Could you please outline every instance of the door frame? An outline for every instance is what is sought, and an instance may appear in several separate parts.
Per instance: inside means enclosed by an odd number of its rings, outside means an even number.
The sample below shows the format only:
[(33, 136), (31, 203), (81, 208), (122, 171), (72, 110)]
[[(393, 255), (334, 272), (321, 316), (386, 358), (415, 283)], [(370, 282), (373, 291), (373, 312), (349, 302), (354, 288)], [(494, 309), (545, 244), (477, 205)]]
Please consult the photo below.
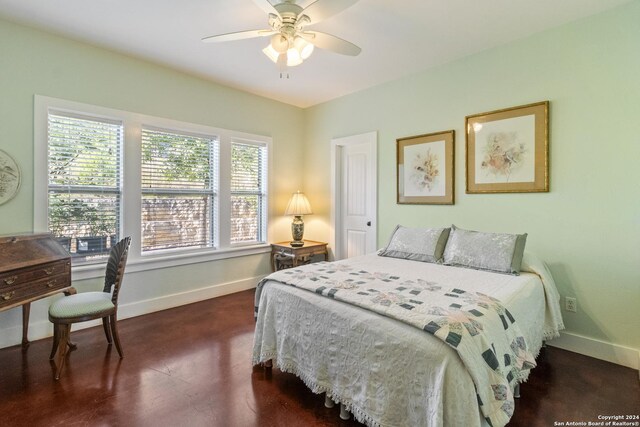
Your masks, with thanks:
[(370, 157), (369, 164), (372, 176), (375, 177), (374, 184), (372, 188), (372, 203), (374, 207), (371, 220), (374, 233), (374, 239), (377, 245), (377, 188), (378, 183), (377, 168), (377, 142), (378, 136), (377, 131), (372, 131), (366, 133), (331, 139), (331, 213), (330, 222), (333, 232), (330, 233), (329, 245), (333, 250), (333, 259), (343, 259), (342, 249), (336, 244), (341, 240), (342, 222), (342, 216), (338, 214), (342, 212), (341, 191), (340, 185), (342, 181), (341, 176), (342, 172), (341, 161), (343, 148), (346, 146), (365, 143), (369, 144)]

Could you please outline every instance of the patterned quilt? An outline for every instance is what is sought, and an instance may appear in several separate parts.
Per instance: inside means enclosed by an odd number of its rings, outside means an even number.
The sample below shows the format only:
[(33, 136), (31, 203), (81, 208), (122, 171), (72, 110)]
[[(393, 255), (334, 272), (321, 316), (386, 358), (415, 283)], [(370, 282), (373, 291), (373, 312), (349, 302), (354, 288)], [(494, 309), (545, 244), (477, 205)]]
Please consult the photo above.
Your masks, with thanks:
[(483, 293), (443, 287), (438, 283), (423, 277), (413, 277), (409, 272), (401, 276), (361, 269), (345, 263), (328, 263), (324, 262), (276, 272), (261, 281), (257, 288), (255, 313), (257, 314), (262, 286), (267, 280), (272, 280), (310, 291), (320, 295), (357, 306), (406, 323), (433, 335), (447, 344), (458, 353), (474, 382), (481, 412), (490, 426), (505, 426), (512, 416), (514, 408), (512, 389), (517, 381), (526, 377), (528, 371), (536, 365), (512, 314), (496, 299)]

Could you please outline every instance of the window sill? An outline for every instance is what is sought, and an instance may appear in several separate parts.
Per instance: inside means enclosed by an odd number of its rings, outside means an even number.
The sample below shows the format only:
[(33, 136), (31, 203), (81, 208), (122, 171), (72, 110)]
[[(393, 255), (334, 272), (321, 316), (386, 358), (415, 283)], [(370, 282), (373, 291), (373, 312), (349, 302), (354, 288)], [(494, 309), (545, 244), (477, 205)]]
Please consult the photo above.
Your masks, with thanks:
[[(126, 272), (138, 272), (171, 267), (212, 261), (252, 255), (270, 252), (270, 245), (267, 243), (223, 249), (194, 252), (166, 255), (148, 255), (140, 256), (133, 258), (131, 253), (127, 263)], [(106, 261), (105, 257), (105, 262), (101, 263), (87, 264), (72, 266), (72, 280), (80, 280), (103, 277)]]

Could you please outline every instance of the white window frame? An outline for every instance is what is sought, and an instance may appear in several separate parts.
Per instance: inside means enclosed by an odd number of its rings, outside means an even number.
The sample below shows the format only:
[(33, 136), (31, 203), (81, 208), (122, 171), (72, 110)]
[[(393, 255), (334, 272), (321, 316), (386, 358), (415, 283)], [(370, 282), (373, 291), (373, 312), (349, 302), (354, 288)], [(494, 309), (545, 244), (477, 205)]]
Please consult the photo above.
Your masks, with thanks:
[[(122, 166), (124, 139), (124, 128), (123, 123), (119, 120), (113, 120), (104, 116), (102, 117), (78, 114), (53, 108), (48, 110), (47, 119), (47, 132), (49, 128), (49, 114), (70, 119), (95, 121), (97, 123), (106, 123), (116, 125), (120, 127), (119, 140), (117, 144), (119, 153), (117, 154), (119, 171), (118, 169), (116, 176), (115, 186), (68, 185), (50, 185), (47, 177), (47, 216), (49, 216), (49, 191), (59, 194), (71, 193), (96, 194), (105, 193), (115, 195), (118, 200), (118, 208), (116, 211), (117, 232), (120, 232), (120, 225), (122, 218), (122, 193), (123, 187), (122, 170)], [(100, 252), (94, 260), (87, 260), (93, 254), (82, 254), (78, 252), (77, 263), (99, 263), (103, 261), (102, 257), (106, 260), (107, 254)], [(48, 136), (47, 138), (47, 153), (49, 153)], [(47, 164), (47, 176), (49, 171)]]
[[(38, 95), (34, 96), (34, 232), (48, 232), (48, 115), (50, 111), (64, 112), (102, 119), (121, 121), (124, 127), (124, 135), (122, 163), (121, 236), (132, 236), (132, 242), (129, 254), (127, 270), (132, 272), (149, 270), (269, 252), (269, 196), (271, 192), (272, 160), (272, 137), (246, 133), (135, 113)], [(219, 139), (218, 195), (219, 199), (215, 248), (181, 249), (141, 254), (141, 130), (144, 126), (181, 132), (205, 135), (216, 135)], [(264, 243), (250, 244), (230, 244), (230, 193), (231, 141), (249, 141), (265, 145), (267, 150), (266, 221), (264, 232)], [(74, 280), (98, 277), (104, 275), (104, 261), (92, 264), (79, 264), (72, 267)]]
[[(209, 151), (209, 160), (216, 159), (219, 163), (210, 164), (211, 180), (211, 188), (195, 190), (182, 190), (164, 189), (157, 187), (151, 190), (141, 187), (141, 200), (145, 195), (170, 194), (195, 194), (212, 196), (213, 210), (209, 212), (211, 225), (210, 235), (211, 239), (208, 247), (201, 249), (216, 249), (219, 245), (218, 233), (220, 220), (219, 203), (219, 175), (218, 171), (220, 166), (219, 154), (212, 156), (213, 152)], [(211, 149), (218, 153), (220, 148), (220, 137), (216, 134), (209, 134), (205, 135), (173, 129), (163, 129), (143, 124), (141, 130), (155, 131), (164, 132), (177, 135), (209, 139), (214, 143)], [(155, 254), (172, 253), (183, 251), (195, 250), (192, 248), (182, 248), (156, 249), (145, 251), (141, 248), (142, 256), (147, 256)]]
[[(270, 168), (269, 164), (271, 156), (269, 149), (264, 143), (253, 140), (242, 139), (235, 137), (233, 137), (230, 142), (230, 154), (232, 149), (232, 144), (251, 145), (261, 147), (266, 147), (267, 165), (267, 172), (260, 178), (266, 182), (266, 190), (263, 192), (244, 192), (240, 191), (232, 192), (229, 185), (229, 201), (231, 198), (233, 192), (236, 195), (256, 195), (261, 197), (265, 200), (264, 209), (260, 218), (260, 226), (262, 229), (262, 235), (266, 237), (266, 232), (268, 228), (268, 197), (269, 193), (268, 189), (269, 181), (269, 172)], [(251, 245), (252, 243), (243, 242), (231, 243), (232, 246), (237, 247), (244, 245)]]

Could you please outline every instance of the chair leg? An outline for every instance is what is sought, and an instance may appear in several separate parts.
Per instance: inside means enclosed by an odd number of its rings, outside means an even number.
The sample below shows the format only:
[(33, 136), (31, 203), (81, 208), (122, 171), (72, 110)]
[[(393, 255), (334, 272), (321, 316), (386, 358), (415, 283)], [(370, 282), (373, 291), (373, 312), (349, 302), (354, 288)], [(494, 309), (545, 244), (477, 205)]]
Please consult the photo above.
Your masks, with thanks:
[(112, 339), (112, 335), (110, 327), (109, 316), (107, 316), (102, 318), (103, 327), (106, 338), (108, 343), (111, 344), (113, 340)]
[(70, 335), (69, 335), (67, 340), (67, 344), (70, 349), (71, 350), (75, 350), (77, 349), (77, 345), (75, 343), (71, 342)]
[(124, 357), (120, 342), (118, 333), (117, 328), (117, 321), (116, 314), (112, 314), (114, 315), (109, 316), (109, 321), (111, 328), (112, 336), (116, 346), (116, 348), (120, 356), (120, 359)]
[[(68, 345), (61, 345), (59, 349), (56, 364), (56, 370), (55, 379), (59, 380), (66, 358), (68, 351)], [(69, 338), (71, 326), (71, 324), (60, 324), (56, 325), (59, 329), (59, 341), (66, 344), (69, 342)]]
[(55, 356), (55, 354), (59, 346), (60, 336), (59, 329), (59, 325), (54, 323), (53, 326), (53, 342), (52, 349), (50, 355), (49, 360), (53, 360)]

